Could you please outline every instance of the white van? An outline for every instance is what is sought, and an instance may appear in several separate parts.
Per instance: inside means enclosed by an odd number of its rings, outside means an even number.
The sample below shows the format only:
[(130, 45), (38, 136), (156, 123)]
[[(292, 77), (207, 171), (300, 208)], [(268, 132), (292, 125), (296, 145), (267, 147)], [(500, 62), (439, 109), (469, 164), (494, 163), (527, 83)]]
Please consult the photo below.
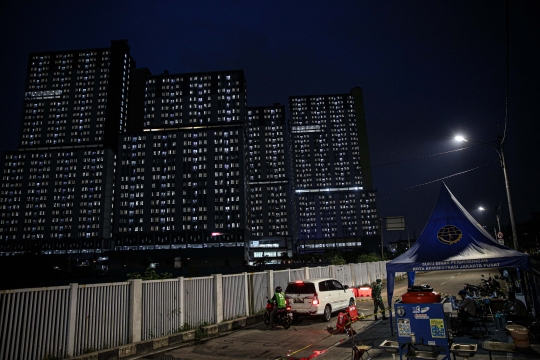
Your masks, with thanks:
[(355, 298), (354, 294), (347, 285), (342, 285), (339, 281), (329, 278), (311, 279), (300, 280), (288, 283), (285, 293), (288, 302), (295, 317), (302, 315), (322, 316), (325, 321), (329, 321), (333, 313), (345, 309), (349, 306), (355, 304)]

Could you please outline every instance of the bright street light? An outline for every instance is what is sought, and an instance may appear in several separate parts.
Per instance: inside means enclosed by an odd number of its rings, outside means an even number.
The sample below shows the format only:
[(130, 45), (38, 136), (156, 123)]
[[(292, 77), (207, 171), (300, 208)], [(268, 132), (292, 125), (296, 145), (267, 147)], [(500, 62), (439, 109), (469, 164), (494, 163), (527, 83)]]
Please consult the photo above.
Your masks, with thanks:
[[(496, 207), (494, 210), (496, 214), (496, 217), (498, 229), (498, 233), (500, 233), (501, 232), (500, 227), (500, 223), (499, 208)], [(487, 210), (481, 206), (477, 209), (483, 212)], [(496, 232), (495, 236), (496, 240), (498, 238)]]
[(506, 190), (509, 210), (509, 214), (511, 223), (512, 232), (514, 248), (519, 251), (518, 245), (518, 241), (513, 211), (510, 192), (509, 183), (506, 168), (505, 159), (503, 151), (503, 147), (504, 139), (498, 136), (497, 141), (498, 146), (496, 146), (491, 143), (481, 142), (467, 139), (460, 135), (455, 136), (455, 140), (475, 143), (483, 145), (487, 145), (491, 147), (498, 153), (500, 164), (502, 168), (505, 181)]

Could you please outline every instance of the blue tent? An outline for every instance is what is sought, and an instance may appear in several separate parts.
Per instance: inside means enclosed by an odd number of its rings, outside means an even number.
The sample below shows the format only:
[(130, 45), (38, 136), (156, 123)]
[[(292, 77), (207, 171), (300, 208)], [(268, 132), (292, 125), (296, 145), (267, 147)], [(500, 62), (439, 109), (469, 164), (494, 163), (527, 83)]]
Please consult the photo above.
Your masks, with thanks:
[(452, 194), (443, 182), (438, 201), (432, 212), (430, 219), (415, 244), (406, 252), (386, 264), (387, 274), (387, 287), (388, 303), (391, 308), (394, 289), (395, 272), (401, 272), (476, 269), (480, 268), (519, 267), (526, 272), (530, 270), (529, 259), (528, 255), (499, 244), (485, 231), (463, 207)]

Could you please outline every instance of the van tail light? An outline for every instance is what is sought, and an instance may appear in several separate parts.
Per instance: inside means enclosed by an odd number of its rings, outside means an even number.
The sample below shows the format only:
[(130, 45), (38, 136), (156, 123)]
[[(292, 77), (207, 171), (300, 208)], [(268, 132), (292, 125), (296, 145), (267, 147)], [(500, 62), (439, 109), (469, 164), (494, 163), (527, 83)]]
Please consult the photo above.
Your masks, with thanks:
[(312, 302), (313, 305), (317, 305), (319, 304), (318, 293), (315, 293)]

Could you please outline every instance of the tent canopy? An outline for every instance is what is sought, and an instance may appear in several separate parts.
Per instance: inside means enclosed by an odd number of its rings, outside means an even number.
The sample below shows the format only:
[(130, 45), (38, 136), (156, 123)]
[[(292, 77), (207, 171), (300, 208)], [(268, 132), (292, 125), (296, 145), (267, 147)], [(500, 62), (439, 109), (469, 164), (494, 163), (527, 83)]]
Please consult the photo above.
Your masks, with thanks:
[(414, 245), (406, 252), (386, 264), (388, 282), (387, 287), (388, 301), (391, 306), (394, 289), (395, 272), (405, 272), (472, 269), (485, 268), (497, 268), (509, 266), (519, 267), (526, 271), (530, 271), (528, 255), (498, 244), (474, 219), (463, 207), (452, 194), (443, 182), (438, 201), (432, 212), (430, 219)]

